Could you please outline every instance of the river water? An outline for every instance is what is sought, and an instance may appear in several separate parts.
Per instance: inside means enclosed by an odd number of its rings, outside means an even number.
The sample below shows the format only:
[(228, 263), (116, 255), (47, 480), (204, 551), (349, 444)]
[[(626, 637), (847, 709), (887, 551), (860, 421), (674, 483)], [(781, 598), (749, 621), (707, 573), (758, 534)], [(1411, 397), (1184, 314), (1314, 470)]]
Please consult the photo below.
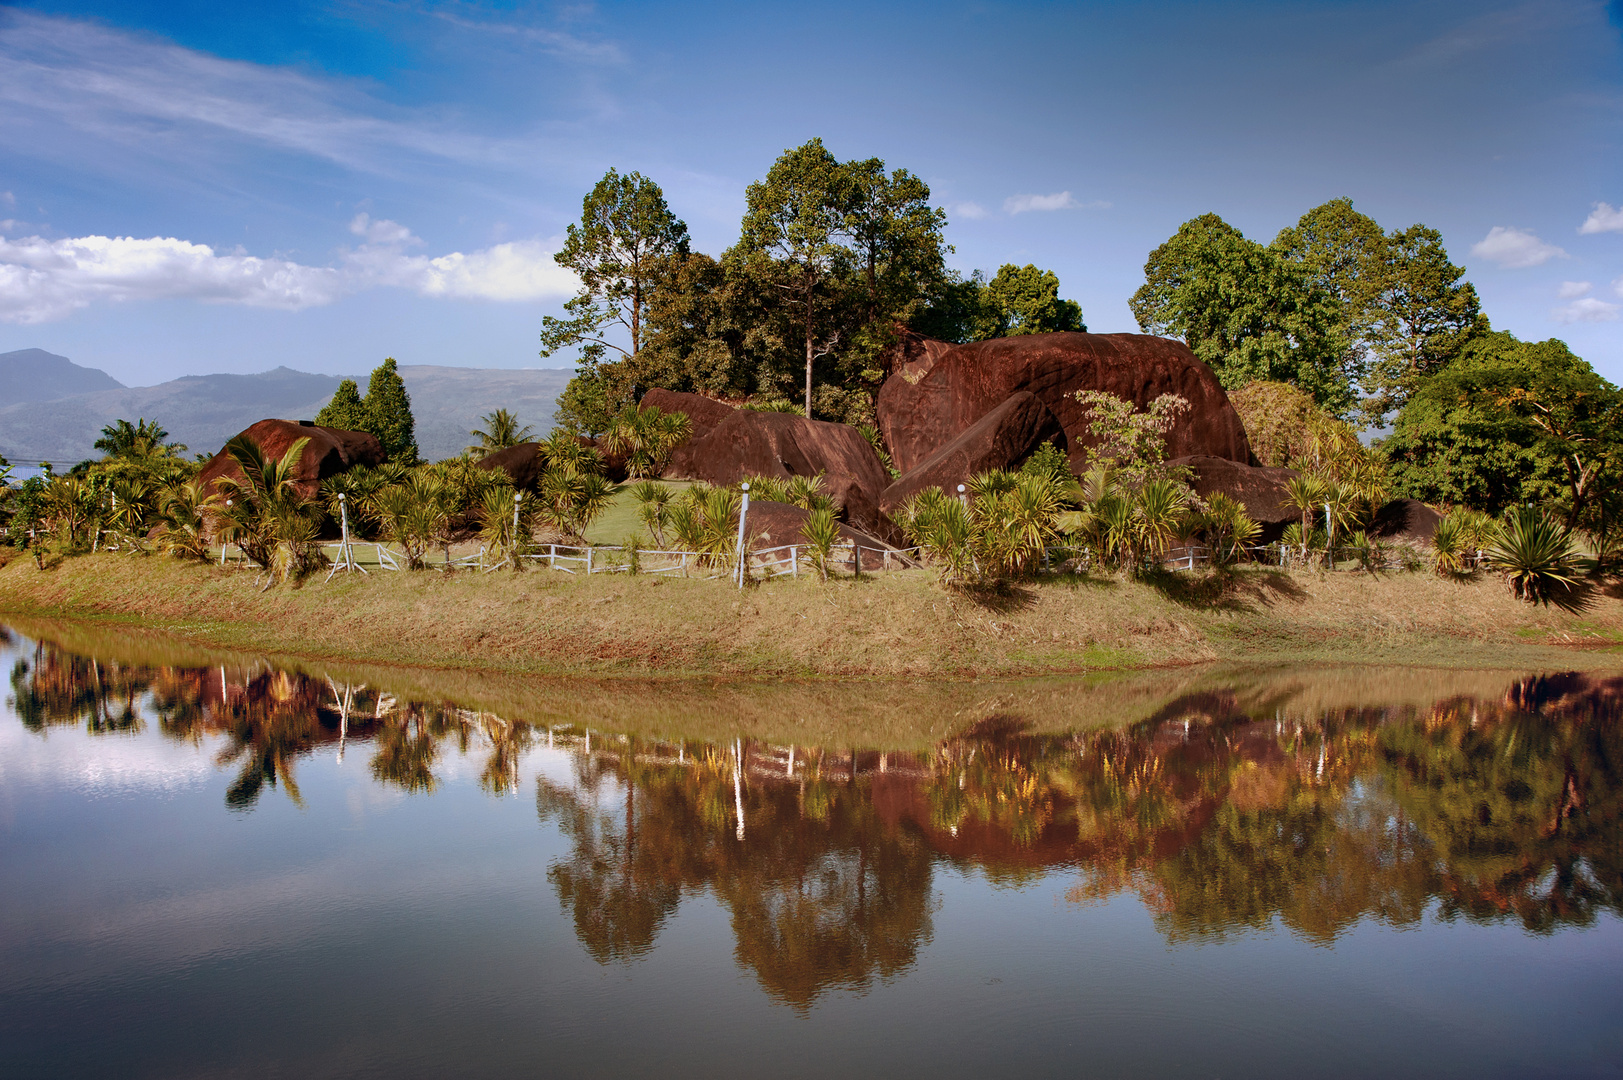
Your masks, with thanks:
[[(9, 688), (0, 717), (0, 1076), (584, 1076), (1617, 1077), (1623, 1069), (1623, 677), (1479, 672), (1247, 673), (920, 689), (918, 707), (944, 713), (951, 731), (898, 749), (717, 736), (739, 704), (672, 690), (668, 731), (644, 715), (619, 731), (601, 724), (603, 687), (546, 686), (506, 715), (383, 676), (286, 669), (242, 657), (166, 662), (107, 641), (33, 629), (0, 635)], [(768, 688), (787, 731), (801, 692), (807, 717), (828, 712), (827, 688)], [(906, 692), (863, 693), (905, 711)]]

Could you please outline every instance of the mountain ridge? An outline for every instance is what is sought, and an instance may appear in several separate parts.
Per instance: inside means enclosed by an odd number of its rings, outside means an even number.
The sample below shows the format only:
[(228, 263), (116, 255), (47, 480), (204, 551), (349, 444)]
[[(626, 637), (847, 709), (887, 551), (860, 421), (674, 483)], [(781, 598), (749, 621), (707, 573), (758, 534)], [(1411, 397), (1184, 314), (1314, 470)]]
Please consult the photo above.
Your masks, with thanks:
[[(96, 455), (93, 445), (102, 428), (118, 419), (155, 421), (192, 452), (214, 453), (231, 437), (262, 418), (313, 419), (345, 377), (355, 378), (364, 390), (368, 376), (332, 376), (307, 373), (281, 365), (264, 373), (188, 375), (149, 387), (125, 387), (98, 371), (114, 386), (44, 401), (0, 399), (0, 454), (19, 466), (48, 460), (60, 468)], [(550, 429), (557, 397), (574, 373), (567, 369), (488, 369), (406, 364), (399, 369), (412, 402), (420, 451), (429, 461), (458, 454), (471, 440), (468, 433), (490, 412), (505, 407), (542, 433)]]

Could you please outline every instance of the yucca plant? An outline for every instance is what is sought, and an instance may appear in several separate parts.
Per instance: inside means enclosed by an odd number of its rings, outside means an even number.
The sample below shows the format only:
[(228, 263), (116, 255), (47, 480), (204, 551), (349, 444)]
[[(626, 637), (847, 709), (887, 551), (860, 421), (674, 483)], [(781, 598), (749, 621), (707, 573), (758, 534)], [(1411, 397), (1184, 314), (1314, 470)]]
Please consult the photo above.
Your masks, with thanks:
[(1576, 589), (1582, 568), (1581, 561), (1570, 529), (1535, 507), (1515, 507), (1508, 511), (1485, 553), (1488, 567), (1502, 574), (1513, 595), (1527, 602), (1545, 604)]
[(408, 571), (425, 569), (426, 553), (442, 536), (448, 515), (447, 492), (443, 484), (432, 474), (418, 472), (405, 483), (384, 489), (376, 498), (377, 513), (386, 537), (402, 549)]
[(1311, 534), (1316, 514), (1325, 501), (1326, 487), (1325, 482), (1314, 476), (1304, 474), (1292, 477), (1286, 486), (1287, 501), (1301, 514), (1301, 523), (1297, 535), (1297, 545), (1305, 558), (1308, 548), (1301, 545), (1302, 540)]
[(1206, 508), (1199, 516), (1198, 523), (1206, 535), (1212, 567), (1220, 571), (1230, 568), (1242, 558), (1246, 546), (1254, 541), (1262, 527), (1248, 515), (1243, 504), (1229, 496), (1219, 492), (1206, 497)]
[(1377, 537), (1372, 537), (1364, 530), (1358, 530), (1348, 538), (1346, 546), (1353, 554), (1361, 570), (1372, 574), (1385, 567), (1386, 559), (1386, 545)]
[(1466, 528), (1458, 514), (1450, 512), (1438, 521), (1432, 540), (1432, 567), (1439, 576), (1457, 576), (1466, 572), (1471, 549), (1466, 546)]
[(631, 495), (638, 505), (638, 517), (657, 547), (663, 549), (665, 545), (665, 530), (669, 522), (669, 508), (674, 492), (669, 486), (650, 480), (642, 480), (630, 488)]
[(1135, 525), (1132, 567), (1135, 571), (1148, 561), (1157, 565), (1171, 543), (1186, 531), (1188, 526), (1189, 490), (1181, 483), (1171, 480), (1152, 480), (1145, 484), (1135, 499), (1134, 516)]
[(827, 582), (832, 556), (832, 551), (839, 538), (839, 522), (830, 508), (811, 510), (802, 526), (801, 534), (806, 544), (808, 557), (823, 582)]
[(532, 499), (528, 508), (522, 498), (516, 498), (512, 487), (498, 486), (485, 491), (479, 507), (480, 537), (485, 551), (485, 561), (496, 563), (507, 562), (514, 571), (522, 570), (522, 557), (529, 550), (535, 513)]
[(821, 509), (833, 509), (832, 499), (823, 491), (824, 479), (822, 472), (814, 476), (797, 475), (790, 479), (784, 489), (784, 500), (809, 511)]
[(687, 414), (679, 412), (667, 413), (654, 406), (643, 407), (632, 403), (613, 419), (604, 437), (605, 448), (611, 453), (624, 456), (628, 476), (635, 479), (655, 474), (662, 471), (675, 447), (688, 438), (692, 431), (691, 420)]
[(317, 543), (321, 508), (298, 490), (297, 467), (309, 438), (296, 440), (279, 460), (269, 459), (257, 442), (240, 435), (228, 442), (225, 449), (239, 467), (241, 477), (227, 476), (215, 480), (220, 534), (224, 540), (238, 544), (249, 558), (269, 571), (266, 587), (278, 580), (312, 571), (325, 561)]

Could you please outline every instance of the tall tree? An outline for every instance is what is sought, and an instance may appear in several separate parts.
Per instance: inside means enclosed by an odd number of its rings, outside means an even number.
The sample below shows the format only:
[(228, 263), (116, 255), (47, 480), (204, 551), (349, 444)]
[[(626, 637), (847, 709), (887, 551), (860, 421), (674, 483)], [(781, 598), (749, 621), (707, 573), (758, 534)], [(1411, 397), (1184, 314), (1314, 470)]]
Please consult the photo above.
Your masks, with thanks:
[(824, 146), (819, 137), (783, 153), (760, 182), (752, 183), (746, 191), (747, 209), (736, 254), (777, 290), (799, 328), (805, 367), (805, 414), (812, 415), (814, 365), (818, 358), (835, 350), (841, 333), (828, 317), (837, 299), (828, 293), (850, 269), (854, 254), (847, 245), (855, 201), (849, 173)]
[(393, 358), (387, 359), (371, 373), (365, 403), (371, 432), (378, 437), (391, 461), (414, 464), (419, 457), (415, 434), (415, 423), (409, 396)]
[(484, 427), (472, 430), (469, 434), (479, 441), (467, 447), (468, 453), (482, 457), (494, 452), (531, 441), (535, 438), (534, 428), (528, 425), (520, 426), (517, 416), (503, 407), (481, 417)]
[[(851, 199), (846, 225), (862, 279), (864, 345), (869, 356), (890, 356), (896, 324), (905, 324), (918, 314), (946, 278), (945, 255), (953, 249), (944, 242), (945, 211), (931, 206), (929, 186), (903, 168), (887, 173), (884, 161), (876, 158), (846, 163)], [(890, 372), (878, 369), (870, 373), (876, 383)]]
[(1473, 339), (1489, 330), (1475, 288), (1463, 280), (1464, 269), (1450, 262), (1438, 231), (1421, 224), (1389, 234), (1381, 293), (1370, 337), (1374, 358), (1366, 388), (1369, 396), (1363, 407), (1367, 417), (1377, 424), (1408, 401), (1426, 379), (1444, 369)]
[(1226, 389), (1236, 389), (1258, 379), (1288, 382), (1310, 393), (1318, 404), (1339, 415), (1349, 409), (1354, 401), (1353, 374), (1342, 367), (1347, 352), (1339, 329), (1340, 315), (1335, 298), (1313, 282), (1306, 271), (1247, 238), (1215, 214), (1205, 214), (1183, 224), (1175, 235), (1151, 253), (1145, 267), (1146, 282), (1128, 303), (1143, 331), (1181, 337), (1201, 360), (1213, 368)]
[(314, 421), (317, 425), (341, 430), (362, 431), (370, 430), (368, 426), (369, 418), (356, 381), (351, 379), (343, 379), (329, 402), (317, 414)]
[(1059, 298), (1059, 279), (1053, 271), (1044, 271), (1031, 264), (1021, 267), (1006, 263), (981, 290), (979, 314), (975, 321), (975, 335), (977, 340), (1063, 331), (1086, 331), (1081, 309), (1076, 302)]
[[(611, 349), (629, 358), (642, 348), (643, 329), (651, 296), (671, 260), (686, 255), (689, 241), (686, 225), (671, 212), (658, 184), (636, 172), (622, 176), (612, 167), (584, 199), (581, 222), (569, 225), (566, 242), (554, 258), (558, 264), (573, 271), (581, 281), (579, 293), (564, 305), (568, 318), (544, 317), (541, 356), (546, 357), (565, 347), (579, 345), (584, 361), (597, 362)], [(630, 347), (616, 343), (604, 335), (615, 326), (627, 333)]]

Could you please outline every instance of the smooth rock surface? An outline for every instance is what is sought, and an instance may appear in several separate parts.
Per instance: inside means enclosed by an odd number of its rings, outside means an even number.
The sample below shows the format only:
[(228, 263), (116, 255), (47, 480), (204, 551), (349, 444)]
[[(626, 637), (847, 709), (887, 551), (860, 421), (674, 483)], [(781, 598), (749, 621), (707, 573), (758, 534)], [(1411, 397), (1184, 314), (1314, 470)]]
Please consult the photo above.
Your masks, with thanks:
[(703, 436), (695, 436), (677, 447), (663, 475), (668, 479), (691, 479), (724, 486), (754, 475), (785, 478), (823, 474), (823, 488), (845, 520), (858, 529), (887, 537), (891, 529), (879, 512), (878, 499), (891, 480), (870, 443), (853, 426), (807, 419), (798, 415), (735, 409)]
[(880, 508), (888, 514), (918, 492), (937, 486), (950, 493), (974, 475), (992, 469), (1007, 469), (1022, 461), (1046, 440), (1052, 439), (1063, 449), (1066, 444), (1065, 434), (1051, 411), (1033, 394), (1021, 390), (972, 425), (959, 436), (886, 488), (880, 499)]
[(877, 401), (878, 422), (897, 469), (905, 475), (1013, 395), (1022, 391), (1033, 393), (1053, 414), (1066, 434), (1073, 467), (1080, 467), (1093, 440), (1086, 429), (1083, 406), (1074, 396), (1080, 390), (1105, 390), (1142, 407), (1164, 392), (1186, 397), (1192, 407), (1168, 436), (1168, 451), (1171, 456), (1206, 455), (1244, 463), (1252, 461), (1244, 427), (1213, 373), (1181, 342), (1146, 335), (1059, 333), (1005, 338), (954, 346), (941, 353), (921, 376), (903, 369), (884, 383)]
[(1256, 466), (1208, 455), (1194, 455), (1174, 459), (1168, 464), (1189, 467), (1193, 472), (1192, 488), (1199, 496), (1206, 497), (1218, 492), (1240, 501), (1249, 516), (1264, 527), (1259, 541), (1270, 542), (1290, 523), (1300, 521), (1300, 513), (1288, 500), (1285, 487), (1297, 473), (1292, 469)]
[[(387, 459), (378, 439), (369, 433), (329, 428), (280, 419), (266, 419), (255, 423), (241, 433), (258, 444), (268, 459), (279, 460), (301, 437), (309, 439), (297, 465), (295, 487), (306, 497), (315, 497), (321, 481), (358, 465), (377, 466)], [(225, 476), (242, 477), (241, 468), (223, 449), (205, 464), (198, 477), (198, 483), (204, 491), (212, 493), (214, 481)]]

